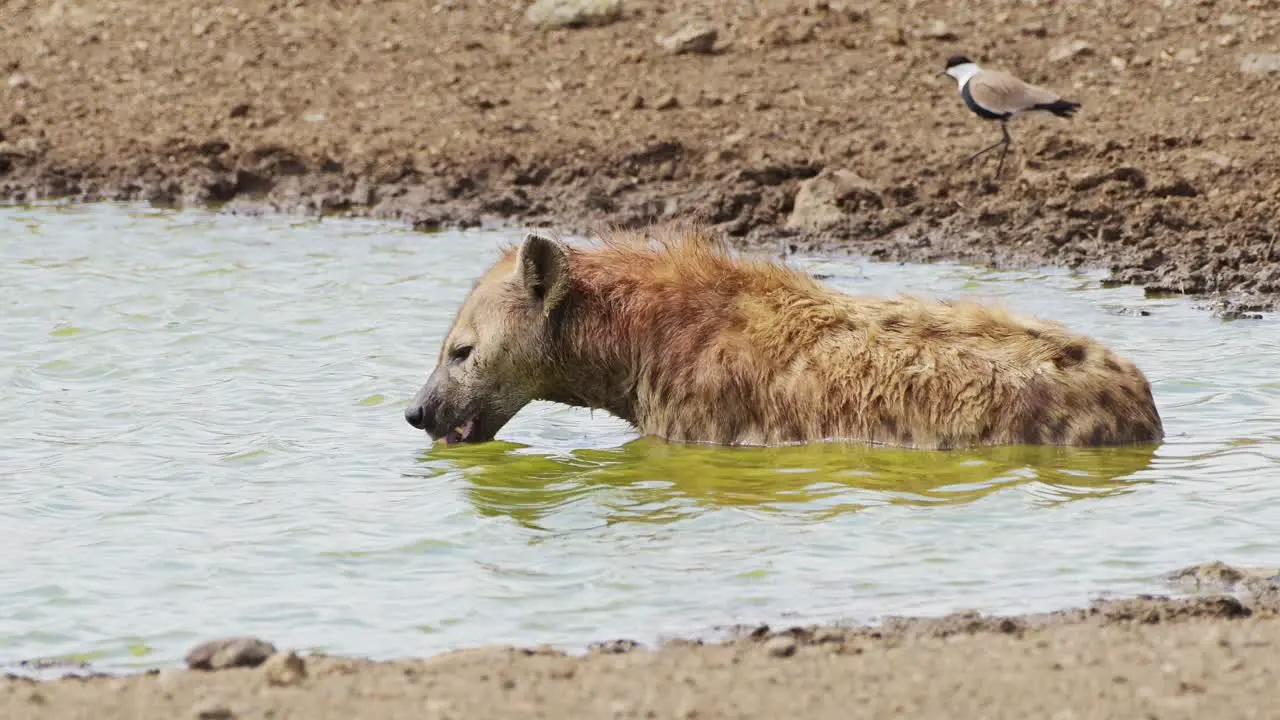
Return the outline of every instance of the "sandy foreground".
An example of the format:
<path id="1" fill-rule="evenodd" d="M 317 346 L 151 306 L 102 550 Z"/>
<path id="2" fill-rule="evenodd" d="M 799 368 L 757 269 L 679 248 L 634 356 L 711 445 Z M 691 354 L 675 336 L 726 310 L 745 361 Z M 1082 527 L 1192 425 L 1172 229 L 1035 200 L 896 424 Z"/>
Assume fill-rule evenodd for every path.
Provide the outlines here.
<path id="1" fill-rule="evenodd" d="M 1009 618 L 960 613 L 940 618 L 893 618 L 871 627 L 740 628 L 729 640 L 713 643 L 675 639 L 653 650 L 622 640 L 599 643 L 585 654 L 568 655 L 550 648 L 483 647 L 460 650 L 425 659 L 386 661 L 303 655 L 250 638 L 215 640 L 191 650 L 188 669 L 168 669 L 132 676 L 91 675 L 39 682 L 15 676 L 0 680 L 0 717 L 17 719 L 268 718 L 831 718 L 874 717 L 941 718 L 1274 718 L 1280 705 L 1280 575 L 1273 571 L 1246 571 L 1213 562 L 1174 573 L 1173 580 L 1187 592 L 1176 598 L 1145 597 L 1098 602 L 1088 608 Z"/>
<path id="2" fill-rule="evenodd" d="M 886 260 L 962 259 L 1004 266 L 1035 264 L 1109 268 L 1113 281 L 1206 298 L 1228 318 L 1275 306 L 1280 286 L 1280 4 L 1274 0 L 1168 0 L 1159 3 L 849 2 L 842 0 L 624 0 L 619 13 L 579 27 L 539 28 L 513 0 L 194 0 L 0 0 L 0 198 L 141 199 L 161 204 L 212 204 L 237 212 L 319 212 L 404 219 L 424 230 L 502 222 L 573 232 L 696 218 L 748 246 L 866 254 Z M 1013 718 L 1280 718 L 1280 604 L 1276 584 L 1210 565 L 1191 574 L 1211 595 L 1180 599 L 1136 598 L 1040 616 L 900 619 L 874 628 L 761 629 L 720 645 L 679 642 L 650 650 L 612 642 L 582 657 L 535 649 L 478 648 L 426 659 L 389 662 L 277 654 L 260 666 L 48 681 L 0 678 L 0 718 L 603 718 L 958 717 Z M 1011 126 L 1016 142 L 1003 178 L 991 180 L 995 161 L 956 170 L 956 161 L 999 138 L 998 128 L 967 114 L 950 79 L 937 77 L 947 56 L 958 52 L 1041 83 L 1085 105 L 1073 121 L 1030 117 Z"/>

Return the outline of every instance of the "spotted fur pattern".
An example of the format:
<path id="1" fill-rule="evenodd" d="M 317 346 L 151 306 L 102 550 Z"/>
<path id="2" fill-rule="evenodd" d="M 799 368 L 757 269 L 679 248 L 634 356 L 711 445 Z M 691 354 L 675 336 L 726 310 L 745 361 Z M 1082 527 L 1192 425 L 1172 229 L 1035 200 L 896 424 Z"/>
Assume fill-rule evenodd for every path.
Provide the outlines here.
<path id="1" fill-rule="evenodd" d="M 852 296 L 829 288 L 804 273 L 770 260 L 739 257 L 698 231 L 669 230 L 654 233 L 614 232 L 587 246 L 556 245 L 567 259 L 568 283 L 541 331 L 523 334 L 522 363 L 495 363 L 528 376 L 473 384 L 478 387 L 522 385 L 530 397 L 608 411 L 634 424 L 640 432 L 677 441 L 764 445 L 829 440 L 869 442 L 928 449 L 1017 444 L 1102 445 L 1144 443 L 1162 440 L 1163 430 L 1147 379 L 1134 364 L 1094 341 L 1053 322 L 1019 316 L 993 305 L 905 296 L 889 298 Z M 518 250 L 512 247 L 475 287 L 466 305 L 493 303 L 507 314 L 525 312 L 517 278 Z M 505 331 L 472 327 L 471 336 Z"/>

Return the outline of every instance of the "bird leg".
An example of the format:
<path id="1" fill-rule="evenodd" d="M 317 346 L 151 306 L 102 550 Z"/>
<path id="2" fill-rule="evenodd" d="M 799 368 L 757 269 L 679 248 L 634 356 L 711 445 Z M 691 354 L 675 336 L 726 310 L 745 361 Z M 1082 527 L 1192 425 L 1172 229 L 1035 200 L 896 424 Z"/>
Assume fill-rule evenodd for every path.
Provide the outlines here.
<path id="1" fill-rule="evenodd" d="M 998 164 L 996 175 L 998 177 L 1002 168 L 1004 160 L 1011 142 L 1011 138 L 1007 130 L 1006 123 L 1001 121 L 1002 138 L 1000 141 L 978 151 L 967 157 L 959 163 L 959 166 L 963 166 L 980 156 L 998 148 L 1002 148 L 1002 152 Z"/>
<path id="2" fill-rule="evenodd" d="M 997 178 L 1000 176 L 1004 161 L 1011 143 L 1011 138 L 1008 132 L 1006 123 L 1001 121 L 1002 139 L 1003 150 L 1002 150 L 995 175 Z"/>

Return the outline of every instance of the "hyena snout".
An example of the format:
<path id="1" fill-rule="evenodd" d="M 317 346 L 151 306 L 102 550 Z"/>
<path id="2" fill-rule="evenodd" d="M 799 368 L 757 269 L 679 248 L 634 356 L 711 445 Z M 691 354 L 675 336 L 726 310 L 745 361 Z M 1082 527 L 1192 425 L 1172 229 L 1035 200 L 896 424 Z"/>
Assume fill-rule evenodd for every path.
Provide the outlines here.
<path id="1" fill-rule="evenodd" d="M 432 392 L 430 382 L 420 390 L 410 402 L 404 413 L 405 420 L 412 426 L 420 430 L 431 431 L 437 423 L 441 404 L 437 393 Z"/>
<path id="2" fill-rule="evenodd" d="M 427 410 L 423 407 L 419 405 L 412 405 L 405 409 L 404 414 L 405 420 L 412 426 L 421 430 L 425 430 L 429 423 L 427 416 Z"/>

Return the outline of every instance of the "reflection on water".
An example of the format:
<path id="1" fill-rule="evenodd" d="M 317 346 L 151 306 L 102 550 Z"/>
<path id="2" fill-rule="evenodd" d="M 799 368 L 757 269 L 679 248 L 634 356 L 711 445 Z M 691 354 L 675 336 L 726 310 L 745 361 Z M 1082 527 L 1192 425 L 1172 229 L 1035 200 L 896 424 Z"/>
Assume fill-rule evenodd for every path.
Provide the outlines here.
<path id="1" fill-rule="evenodd" d="M 491 445 L 437 448 L 402 421 L 403 407 L 428 374 L 454 312 L 476 276 L 519 231 L 424 234 L 382 223 L 233 217 L 132 207 L 0 208 L 0 422 L 6 430 L 0 473 L 0 669 L 35 657 L 93 661 L 95 669 L 133 669 L 178 663 L 186 649 L 209 636 L 254 634 L 285 646 L 382 657 L 418 655 L 479 643 L 555 643 L 572 650 L 601 638 L 696 634 L 730 622 L 870 621 L 886 614 L 1043 610 L 1086 602 L 1098 593 L 1167 591 L 1160 575 L 1190 562 L 1218 559 L 1247 566 L 1274 566 L 1280 548 L 1280 322 L 1222 322 L 1178 299 L 1146 298 L 1135 288 L 1102 288 L 1096 275 L 792 258 L 837 287 L 855 292 L 972 295 L 1066 322 L 1131 357 L 1148 375 L 1167 430 L 1165 443 L 1140 449 L 1011 448 L 934 452 L 828 444 L 772 449 L 675 445 L 644 437 L 604 414 L 536 402 L 518 414 Z"/>
<path id="2" fill-rule="evenodd" d="M 1026 487 L 1041 505 L 1127 494 L 1146 481 L 1129 477 L 1151 465 L 1157 446 L 1094 449 L 1024 446 L 945 452 L 924 452 L 884 447 L 863 447 L 832 443 L 776 448 L 741 447 L 729 448 L 671 443 L 647 436 L 617 448 L 573 450 L 552 455 L 521 452 L 522 446 L 501 442 L 472 446 L 436 446 L 418 457 L 426 477 L 458 471 L 467 482 L 467 497 L 481 515 L 506 515 L 527 527 L 541 530 L 540 519 L 589 494 L 603 509 L 603 522 L 670 523 L 711 508 L 740 506 L 781 514 L 794 521 L 820 522 L 840 514 L 888 504 L 913 506 L 964 505 L 1006 488 Z"/>

